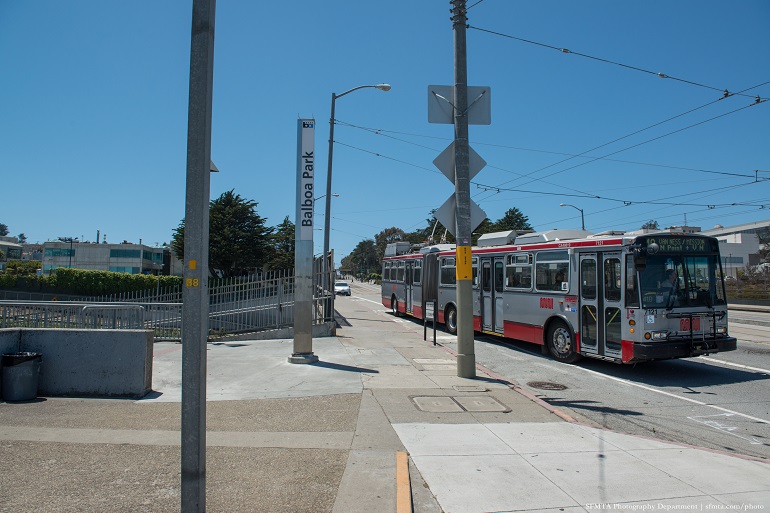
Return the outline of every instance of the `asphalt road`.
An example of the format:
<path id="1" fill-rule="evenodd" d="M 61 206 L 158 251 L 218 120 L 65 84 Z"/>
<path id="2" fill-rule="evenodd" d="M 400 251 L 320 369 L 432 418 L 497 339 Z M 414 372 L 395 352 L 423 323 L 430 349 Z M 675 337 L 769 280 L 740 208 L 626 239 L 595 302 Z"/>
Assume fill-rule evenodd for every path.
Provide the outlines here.
<path id="1" fill-rule="evenodd" d="M 744 318 L 731 312 L 730 333 L 740 340 L 737 351 L 690 359 L 672 360 L 626 366 L 587 358 L 573 365 L 563 364 L 541 354 L 539 346 L 484 335 L 476 336 L 476 361 L 509 381 L 529 390 L 554 406 L 578 418 L 618 431 L 751 456 L 770 459 L 770 313 L 750 313 L 750 324 L 740 323 Z M 367 308 L 383 310 L 378 287 L 356 283 L 353 287 L 353 298 L 359 297 Z M 455 337 L 439 331 L 438 342 L 456 350 Z M 422 321 L 406 318 L 418 330 L 422 330 Z"/>

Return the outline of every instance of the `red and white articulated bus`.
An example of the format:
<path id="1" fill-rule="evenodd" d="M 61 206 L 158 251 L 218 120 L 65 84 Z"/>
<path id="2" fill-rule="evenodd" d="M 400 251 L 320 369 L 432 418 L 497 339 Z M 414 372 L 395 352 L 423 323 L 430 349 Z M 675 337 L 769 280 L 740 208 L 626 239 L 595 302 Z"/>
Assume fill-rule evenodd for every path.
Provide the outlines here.
<path id="1" fill-rule="evenodd" d="M 579 230 L 552 230 L 538 233 L 504 232 L 482 235 L 472 251 L 473 279 L 473 319 L 474 331 L 543 345 L 557 360 L 572 363 L 584 356 L 625 363 L 689 357 L 735 350 L 738 342 L 728 335 L 727 304 L 718 243 L 715 238 L 692 234 L 664 232 L 637 235 L 612 232 L 597 234 Z M 398 315 L 407 314 L 422 320 L 427 302 L 435 302 L 436 322 L 444 323 L 449 333 L 457 333 L 455 245 L 414 246 L 404 242 L 388 244 L 383 262 L 382 304 Z"/>

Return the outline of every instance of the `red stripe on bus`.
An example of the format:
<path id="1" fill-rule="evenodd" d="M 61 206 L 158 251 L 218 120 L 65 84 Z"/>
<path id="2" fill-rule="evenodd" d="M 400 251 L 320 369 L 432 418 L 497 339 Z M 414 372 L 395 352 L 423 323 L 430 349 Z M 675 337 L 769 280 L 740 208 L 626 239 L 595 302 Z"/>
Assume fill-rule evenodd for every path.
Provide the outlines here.
<path id="1" fill-rule="evenodd" d="M 627 363 L 632 360 L 633 360 L 634 356 L 634 342 L 629 340 L 621 340 L 621 359 L 623 363 Z"/>
<path id="2" fill-rule="evenodd" d="M 392 304 L 390 299 L 382 298 L 382 305 L 389 309 L 391 308 Z"/>
<path id="3" fill-rule="evenodd" d="M 474 316 L 473 319 L 474 331 L 482 331 L 481 321 L 481 317 L 479 316 Z"/>
<path id="4" fill-rule="evenodd" d="M 590 241 L 566 241 L 560 242 L 532 244 L 517 246 L 501 246 L 485 248 L 474 248 L 473 254 L 479 254 L 503 252 L 510 252 L 545 249 L 556 249 L 580 247 L 591 247 L 612 246 L 621 245 L 624 239 L 598 239 Z"/>
<path id="5" fill-rule="evenodd" d="M 543 345 L 543 329 L 541 326 L 537 326 L 519 323 L 508 321 L 504 321 L 504 336 L 506 337 L 533 343 Z"/>
<path id="6" fill-rule="evenodd" d="M 422 319 L 423 317 L 423 312 L 421 306 L 413 306 L 413 311 L 412 315 L 417 318 Z"/>
<path id="7" fill-rule="evenodd" d="M 439 323 L 443 323 L 445 322 L 443 309 L 437 312 L 438 321 Z"/>

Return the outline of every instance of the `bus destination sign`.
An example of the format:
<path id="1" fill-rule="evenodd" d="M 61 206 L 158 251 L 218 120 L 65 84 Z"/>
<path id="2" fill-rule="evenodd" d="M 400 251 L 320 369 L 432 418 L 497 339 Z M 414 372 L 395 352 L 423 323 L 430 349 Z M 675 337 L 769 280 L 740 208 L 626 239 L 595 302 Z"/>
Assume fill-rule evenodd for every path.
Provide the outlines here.
<path id="1" fill-rule="evenodd" d="M 703 238 L 691 237 L 651 237 L 647 239 L 647 246 L 654 243 L 659 246 L 659 251 L 669 253 L 704 253 L 711 249 L 706 245 L 707 240 Z"/>

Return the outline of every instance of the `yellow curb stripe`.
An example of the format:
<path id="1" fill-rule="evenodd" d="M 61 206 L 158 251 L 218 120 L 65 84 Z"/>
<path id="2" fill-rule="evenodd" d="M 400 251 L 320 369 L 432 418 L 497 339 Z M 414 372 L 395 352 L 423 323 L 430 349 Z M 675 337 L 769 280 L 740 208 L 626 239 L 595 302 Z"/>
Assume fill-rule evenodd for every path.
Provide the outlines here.
<path id="1" fill-rule="evenodd" d="M 407 452 L 401 451 L 396 452 L 396 513 L 412 513 L 411 488 L 409 473 L 408 456 Z"/>

